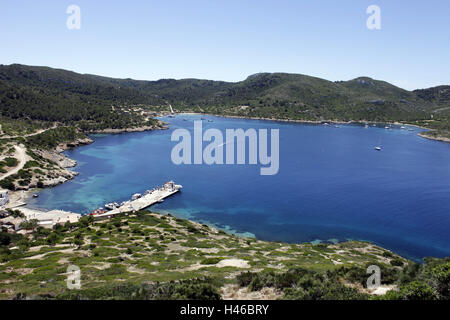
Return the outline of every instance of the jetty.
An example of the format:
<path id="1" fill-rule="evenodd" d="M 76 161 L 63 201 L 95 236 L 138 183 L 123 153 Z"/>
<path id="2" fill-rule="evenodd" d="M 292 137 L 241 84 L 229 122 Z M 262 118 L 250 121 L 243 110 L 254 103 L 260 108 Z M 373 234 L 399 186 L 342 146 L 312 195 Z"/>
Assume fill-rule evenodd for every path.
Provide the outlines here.
<path id="1" fill-rule="evenodd" d="M 143 195 L 137 194 L 133 195 L 132 200 L 127 201 L 122 203 L 118 206 L 110 210 L 103 213 L 97 214 L 91 214 L 97 219 L 110 218 L 118 214 L 123 213 L 133 212 L 145 209 L 153 205 L 153 204 L 162 202 L 166 198 L 178 192 L 182 189 L 182 185 L 176 185 L 173 181 L 169 181 L 164 184 L 161 188 L 157 188 L 152 190 L 147 190 Z"/>
<path id="2" fill-rule="evenodd" d="M 75 223 L 79 221 L 82 216 L 82 214 L 59 210 L 46 211 L 24 207 L 21 203 L 18 206 L 17 204 L 11 208 L 19 211 L 23 214 L 23 218 L 14 218 L 6 211 L 0 210 L 0 226 L 11 229 L 11 231 L 25 234 L 28 230 L 22 230 L 20 226 L 22 222 L 35 220 L 39 226 L 51 229 L 56 225 L 62 225 L 68 222 Z M 172 181 L 164 183 L 163 187 L 148 190 L 143 194 L 134 194 L 131 199 L 120 204 L 116 203 L 107 204 L 108 210 L 101 208 L 96 210 L 88 215 L 95 217 L 93 219 L 108 219 L 113 217 L 118 214 L 138 211 L 147 208 L 156 203 L 160 203 L 166 198 L 180 191 L 183 185 L 177 185 Z"/>

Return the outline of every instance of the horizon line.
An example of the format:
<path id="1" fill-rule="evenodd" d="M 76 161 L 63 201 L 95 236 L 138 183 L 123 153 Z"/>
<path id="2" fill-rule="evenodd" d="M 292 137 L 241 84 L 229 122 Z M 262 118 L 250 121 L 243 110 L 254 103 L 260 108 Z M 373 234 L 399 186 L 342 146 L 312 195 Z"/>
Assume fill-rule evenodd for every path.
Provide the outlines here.
<path id="1" fill-rule="evenodd" d="M 450 84 L 439 84 L 432 86 L 428 87 L 418 88 L 411 90 L 405 88 L 388 81 L 384 80 L 377 79 L 370 76 L 364 75 L 353 78 L 346 80 L 332 80 L 302 73 L 300 73 L 281 71 L 272 72 L 266 71 L 262 71 L 250 74 L 245 78 L 241 80 L 235 81 L 231 81 L 216 79 L 210 79 L 198 77 L 199 78 L 193 77 L 178 78 L 172 77 L 164 77 L 152 79 L 141 79 L 126 77 L 120 77 L 108 75 L 104 75 L 93 73 L 83 73 L 83 72 L 64 68 L 46 65 L 32 65 L 15 62 L 16 63 L 4 64 L 0 63 L 0 66 L 7 66 L 7 67 L 16 65 L 21 66 L 43 68 L 47 68 L 69 72 L 72 72 L 81 75 L 95 76 L 100 77 L 113 79 L 118 80 L 127 80 L 147 82 L 155 82 L 163 80 L 173 80 L 177 81 L 188 80 L 195 80 L 212 81 L 219 82 L 230 83 L 234 84 L 242 82 L 253 76 L 261 74 L 277 74 L 300 75 L 327 81 L 335 83 L 338 82 L 345 82 L 363 78 L 367 78 L 376 81 L 382 81 L 406 91 L 411 92 L 418 90 L 434 88 L 444 86 L 450 86 Z"/>

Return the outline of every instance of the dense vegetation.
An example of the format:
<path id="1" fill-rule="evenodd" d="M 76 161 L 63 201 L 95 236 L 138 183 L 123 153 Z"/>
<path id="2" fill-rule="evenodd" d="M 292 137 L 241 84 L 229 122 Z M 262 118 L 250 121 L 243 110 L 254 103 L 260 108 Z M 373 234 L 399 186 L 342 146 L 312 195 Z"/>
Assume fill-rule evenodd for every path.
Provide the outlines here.
<path id="1" fill-rule="evenodd" d="M 302 268 L 289 270 L 288 272 L 278 274 L 273 272 L 253 273 L 249 272 L 240 274 L 236 279 L 241 287 L 248 287 L 253 291 L 262 289 L 264 287 L 274 287 L 284 292 L 284 299 L 315 300 L 354 300 L 377 299 L 402 300 L 450 300 L 450 258 L 443 259 L 427 258 L 423 264 L 409 262 L 407 266 L 402 268 L 389 267 L 383 266 L 381 272 L 383 285 L 398 285 L 399 289 L 389 291 L 383 296 L 374 297 L 362 292 L 356 288 L 366 286 L 367 277 L 366 268 L 369 264 L 362 266 L 355 265 L 349 267 L 345 266 L 337 269 L 324 272 L 319 272 L 308 270 Z M 353 288 L 344 284 L 345 282 L 354 284 Z"/>
<path id="2" fill-rule="evenodd" d="M 84 290 L 77 292 L 66 292 L 51 298 L 57 299 L 72 300 L 88 299 L 90 300 L 101 299 L 140 300 L 219 300 L 221 296 L 220 293 L 220 281 L 213 279 L 208 278 L 204 279 L 198 279 L 175 281 L 160 283 L 140 283 L 108 284 L 101 287 Z"/>
<path id="3" fill-rule="evenodd" d="M 130 104 L 143 103 L 149 101 L 150 97 L 132 88 L 128 88 L 115 85 L 92 76 L 86 76 L 66 71 L 48 68 L 32 67 L 17 65 L 0 66 L 0 114 L 1 122 L 6 129 L 8 128 L 8 119 L 24 121 L 37 121 L 42 122 L 44 126 L 50 122 L 57 122 L 69 125 L 80 124 L 85 130 L 99 130 L 109 128 L 125 128 L 144 124 L 142 118 L 131 112 L 125 112 L 121 107 Z"/>
<path id="4" fill-rule="evenodd" d="M 0 115 L 7 119 L 25 119 L 45 121 L 56 121 L 64 123 L 83 122 L 84 127 L 95 126 L 102 128 L 123 127 L 139 121 L 137 116 L 123 111 L 121 107 L 137 105 L 167 109 L 169 104 L 179 110 L 190 110 L 220 114 L 229 114 L 259 117 L 313 120 L 327 119 L 346 120 L 390 121 L 395 120 L 403 121 L 430 120 L 433 114 L 433 121 L 441 121 L 447 129 L 449 119 L 446 111 L 450 104 L 448 87 L 443 86 L 434 88 L 412 91 L 404 90 L 385 82 L 363 77 L 348 81 L 333 82 L 304 75 L 279 73 L 263 73 L 250 76 L 246 80 L 236 83 L 191 79 L 176 80 L 164 79 L 157 81 L 137 81 L 129 79 L 115 79 L 89 75 L 82 75 L 72 72 L 42 67 L 32 67 L 20 65 L 0 66 Z"/>
<path id="5" fill-rule="evenodd" d="M 60 127 L 48 130 L 38 135 L 31 136 L 26 138 L 26 143 L 29 147 L 34 148 L 38 148 L 51 149 L 57 147 L 59 144 L 72 142 L 78 139 L 83 139 L 88 137 L 84 134 L 79 132 L 76 128 L 72 127 Z"/>

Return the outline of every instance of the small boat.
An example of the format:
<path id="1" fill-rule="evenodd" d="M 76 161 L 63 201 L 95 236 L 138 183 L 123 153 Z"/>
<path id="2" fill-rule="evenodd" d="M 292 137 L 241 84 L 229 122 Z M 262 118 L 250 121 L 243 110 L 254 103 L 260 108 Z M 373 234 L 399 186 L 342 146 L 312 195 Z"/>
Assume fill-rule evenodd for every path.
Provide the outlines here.
<path id="1" fill-rule="evenodd" d="M 403 130 L 407 128 L 405 126 L 401 126 L 402 131 Z"/>
<path id="2" fill-rule="evenodd" d="M 209 119 L 208 122 L 213 122 L 213 120 Z"/>
<path id="3" fill-rule="evenodd" d="M 137 193 L 132 196 L 132 200 L 136 200 L 142 197 L 142 194 L 138 193 Z"/>
<path id="4" fill-rule="evenodd" d="M 365 124 L 365 128 L 369 128 L 368 124 Z"/>
<path id="5" fill-rule="evenodd" d="M 37 198 L 40 196 L 37 194 L 33 194 L 32 196 L 33 198 Z"/>
<path id="6" fill-rule="evenodd" d="M 108 203 L 104 205 L 106 209 L 112 210 L 113 208 L 113 204 L 112 203 Z"/>
<path id="7" fill-rule="evenodd" d="M 175 118 L 175 116 L 173 115 L 169 115 L 169 118 Z"/>
<path id="8" fill-rule="evenodd" d="M 188 119 L 184 118 L 183 121 L 188 121 Z"/>
<path id="9" fill-rule="evenodd" d="M 105 208 L 109 210 L 112 210 L 120 206 L 116 203 L 107 203 L 109 204 L 105 204 Z"/>
<path id="10" fill-rule="evenodd" d="M 380 138 L 377 145 L 376 145 L 374 149 L 377 151 L 381 151 L 382 150 L 381 143 L 381 138 Z"/>
<path id="11" fill-rule="evenodd" d="M 340 126 L 336 125 L 335 124 L 335 128 L 340 128 Z"/>

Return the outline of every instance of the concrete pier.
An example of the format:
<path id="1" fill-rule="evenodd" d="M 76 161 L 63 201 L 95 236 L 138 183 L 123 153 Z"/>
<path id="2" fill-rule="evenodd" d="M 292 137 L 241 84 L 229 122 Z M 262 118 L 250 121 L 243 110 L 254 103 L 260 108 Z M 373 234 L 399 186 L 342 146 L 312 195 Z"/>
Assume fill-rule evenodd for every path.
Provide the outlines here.
<path id="1" fill-rule="evenodd" d="M 121 213 L 133 212 L 145 209 L 156 203 L 161 202 L 166 198 L 180 191 L 182 187 L 181 185 L 177 185 L 172 181 L 166 183 L 160 188 L 145 192 L 145 194 L 134 200 L 130 200 L 125 202 L 120 206 L 101 214 L 95 214 L 92 216 L 96 219 L 106 219 Z M 22 206 L 18 207 L 14 206 L 14 210 L 18 210 L 24 214 L 25 218 L 24 220 L 38 220 L 38 224 L 44 227 L 51 228 L 57 224 L 63 224 L 67 222 L 73 223 L 78 222 L 82 215 L 75 213 L 59 210 L 45 211 L 27 208 Z"/>
<path id="2" fill-rule="evenodd" d="M 93 216 L 96 218 L 108 218 L 118 214 L 137 211 L 145 209 L 156 203 L 163 201 L 166 198 L 180 191 L 183 186 L 168 183 L 161 188 L 155 190 L 148 194 L 145 194 L 141 197 L 139 199 L 127 201 L 121 206 L 105 213 Z"/>

